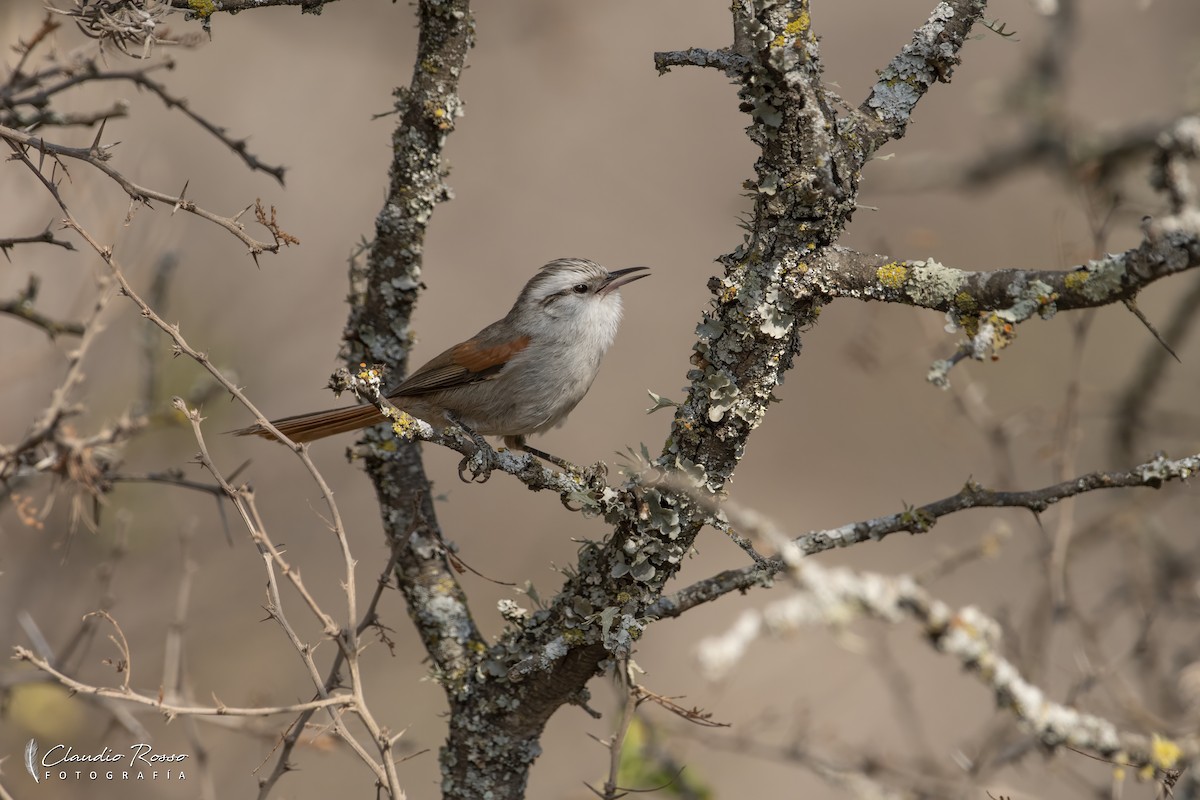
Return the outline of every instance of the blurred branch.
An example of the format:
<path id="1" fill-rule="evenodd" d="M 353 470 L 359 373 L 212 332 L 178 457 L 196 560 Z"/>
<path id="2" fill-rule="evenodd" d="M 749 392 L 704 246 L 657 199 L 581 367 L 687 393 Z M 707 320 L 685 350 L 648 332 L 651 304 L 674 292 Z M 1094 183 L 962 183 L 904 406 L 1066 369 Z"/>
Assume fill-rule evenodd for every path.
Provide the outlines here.
<path id="1" fill-rule="evenodd" d="M 973 508 L 1023 508 L 1039 514 L 1063 500 L 1096 490 L 1137 487 L 1160 488 L 1167 482 L 1185 481 L 1200 474 L 1200 453 L 1175 460 L 1161 456 L 1125 471 L 1087 473 L 1066 481 L 1039 489 L 1024 491 L 992 491 L 970 481 L 955 495 L 898 513 L 845 525 L 837 528 L 810 532 L 796 537 L 792 542 L 802 554 L 808 555 L 870 541 L 878 541 L 893 533 L 904 532 L 915 534 L 929 532 L 941 517 Z M 778 556 L 768 560 L 764 566 L 754 565 L 727 571 L 696 583 L 658 601 L 645 612 L 656 618 L 677 617 L 689 609 L 733 592 L 770 584 L 772 578 L 786 570 L 787 566 Z"/>
<path id="2" fill-rule="evenodd" d="M 63 334 L 82 336 L 85 329 L 83 324 L 72 322 L 59 322 L 37 311 L 33 306 L 39 287 L 37 276 L 31 275 L 26 288 L 15 298 L 8 300 L 0 300 L 0 313 L 12 315 L 41 329 L 52 339 Z M 2 248 L 4 242 L 0 242 Z"/>
<path id="3" fill-rule="evenodd" d="M 94 686 L 76 680 L 54 668 L 51 664 L 26 648 L 18 646 L 14 650 L 14 659 L 30 663 L 35 668 L 51 676 L 63 686 L 78 694 L 125 701 L 154 708 L 169 718 L 181 715 L 198 716 L 216 715 L 221 716 L 267 716 L 279 714 L 290 714 L 309 709 L 337 707 L 354 707 L 355 697 L 347 694 L 333 696 L 306 703 L 278 706 L 234 707 L 224 705 L 210 706 L 187 706 L 168 703 L 159 698 L 141 694 L 128 688 L 110 688 Z"/>
<path id="4" fill-rule="evenodd" d="M 1160 775 L 1183 769 L 1200 758 L 1200 737 L 1193 735 L 1174 740 L 1124 732 L 1108 720 L 1053 702 L 1042 689 L 1028 682 L 1000 651 L 1000 625 L 971 605 L 956 610 L 930 594 L 908 576 L 893 577 L 841 568 L 828 569 L 805 557 L 801 546 L 786 537 L 761 515 L 726 505 L 731 522 L 752 538 L 773 545 L 795 590 L 788 596 L 761 609 L 746 610 L 725 633 L 705 638 L 698 647 L 699 666 L 712 678 L 725 678 L 745 655 L 750 645 L 764 635 L 781 636 L 808 624 L 840 628 L 856 618 L 865 617 L 895 623 L 907 618 L 920 623 L 929 646 L 959 660 L 965 670 L 994 692 L 997 707 L 1016 716 L 1024 729 L 1050 751 L 1066 745 L 1075 750 L 1086 750 L 1137 769 Z"/>

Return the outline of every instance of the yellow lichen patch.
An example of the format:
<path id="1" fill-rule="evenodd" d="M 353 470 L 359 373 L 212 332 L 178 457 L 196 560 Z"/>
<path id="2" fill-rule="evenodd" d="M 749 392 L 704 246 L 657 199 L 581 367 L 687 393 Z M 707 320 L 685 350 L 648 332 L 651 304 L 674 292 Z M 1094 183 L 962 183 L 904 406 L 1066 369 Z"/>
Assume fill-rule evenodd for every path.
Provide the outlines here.
<path id="1" fill-rule="evenodd" d="M 797 17 L 786 25 L 784 30 L 787 35 L 796 36 L 808 30 L 810 23 L 810 15 L 805 11 L 800 13 Z"/>
<path id="2" fill-rule="evenodd" d="M 957 321 L 962 328 L 964 332 L 968 337 L 973 338 L 978 332 L 980 324 L 980 319 L 978 315 L 972 314 L 960 316 Z"/>
<path id="3" fill-rule="evenodd" d="M 1086 270 L 1077 270 L 1066 275 L 1064 279 L 1064 285 L 1066 289 L 1073 291 L 1077 291 L 1083 287 L 1090 278 L 1090 273 Z"/>
<path id="4" fill-rule="evenodd" d="M 900 288 L 906 282 L 908 275 L 908 269 L 895 262 L 891 262 L 878 268 L 876 274 L 877 279 L 884 287 L 895 290 Z"/>
<path id="5" fill-rule="evenodd" d="M 1174 741 L 1156 735 L 1152 736 L 1151 757 L 1154 766 L 1162 770 L 1169 770 L 1174 768 L 1182 754 L 1180 747 Z"/>
<path id="6" fill-rule="evenodd" d="M 809 12 L 801 12 L 798 16 L 787 24 L 784 29 L 784 32 L 776 36 L 772 41 L 771 47 L 782 47 L 786 42 L 787 37 L 798 37 L 808 31 L 811 22 Z"/>
<path id="7" fill-rule="evenodd" d="M 728 286 L 723 290 L 720 298 L 722 303 L 728 303 L 733 301 L 736 297 L 738 292 L 738 288 L 736 284 L 733 284 Z"/>
<path id="8" fill-rule="evenodd" d="M 965 291 L 959 291 L 954 298 L 954 304 L 960 314 L 975 314 L 979 309 L 979 305 L 977 300 L 972 295 Z"/>
<path id="9" fill-rule="evenodd" d="M 410 438 L 416 431 L 415 419 L 401 410 L 398 415 L 394 416 L 392 428 L 394 433 L 398 436 L 405 438 Z"/>
<path id="10" fill-rule="evenodd" d="M 198 18 L 205 19 L 211 16 L 216 10 L 216 6 L 213 0 L 189 0 L 188 7 Z"/>

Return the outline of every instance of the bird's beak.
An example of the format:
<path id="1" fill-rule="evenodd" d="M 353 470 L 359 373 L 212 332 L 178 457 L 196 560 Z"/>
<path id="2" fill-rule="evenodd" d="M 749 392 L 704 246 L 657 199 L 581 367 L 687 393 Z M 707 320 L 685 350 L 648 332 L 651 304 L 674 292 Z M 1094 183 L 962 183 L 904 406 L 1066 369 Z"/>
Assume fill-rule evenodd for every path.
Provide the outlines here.
<path id="1" fill-rule="evenodd" d="M 649 268 L 642 266 L 638 266 L 609 272 L 607 277 L 598 290 L 598 294 L 606 294 L 615 290 L 621 286 L 645 277 L 649 275 Z"/>

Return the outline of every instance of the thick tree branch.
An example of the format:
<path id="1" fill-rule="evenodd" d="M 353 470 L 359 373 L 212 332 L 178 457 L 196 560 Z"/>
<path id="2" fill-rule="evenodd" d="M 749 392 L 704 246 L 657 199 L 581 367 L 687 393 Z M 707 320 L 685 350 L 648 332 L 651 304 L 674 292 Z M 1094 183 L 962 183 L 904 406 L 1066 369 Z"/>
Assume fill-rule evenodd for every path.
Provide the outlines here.
<path id="1" fill-rule="evenodd" d="M 741 0 L 734 4 L 734 44 L 726 51 L 661 54 L 657 66 L 685 63 L 717 66 L 739 75 L 741 107 L 751 115 L 750 137 L 761 149 L 754 182 L 754 210 L 746 242 L 724 258 L 725 277 L 711 282 L 716 308 L 704 317 L 693 357 L 692 389 L 677 413 L 658 468 L 684 471 L 700 485 L 716 490 L 728 480 L 799 346 L 798 331 L 813 320 L 824 297 L 814 292 L 803 298 L 783 291 L 787 278 L 801 273 L 804 260 L 836 241 L 855 207 L 858 175 L 868 155 L 861 143 L 839 134 L 834 100 L 827 95 L 807 2 L 775 3 L 768 0 Z M 474 797 L 485 778 L 503 777 L 478 765 L 504 757 L 516 773 L 538 753 L 536 737 L 550 714 L 565 702 L 586 703 L 585 684 L 607 659 L 628 653 L 648 622 L 646 615 L 682 562 L 708 514 L 683 495 L 635 480 L 618 490 L 598 487 L 576 500 L 614 526 L 615 532 L 606 542 L 587 542 L 560 592 L 547 607 L 509 619 L 515 623 L 486 654 L 480 668 L 463 688 L 475 701 L 453 708 L 451 741 L 474 742 L 474 749 L 454 748 L 457 763 L 468 762 L 466 780 L 443 786 Z M 493 731 L 509 744 L 501 754 L 493 737 L 474 736 L 473 731 Z"/>
<path id="2" fill-rule="evenodd" d="M 376 221 L 376 233 L 365 268 L 351 274 L 356 297 L 346 331 L 347 363 L 388 363 L 396 380 L 405 374 L 410 343 L 409 321 L 419 293 L 425 227 L 435 205 L 449 198 L 451 192 L 443 180 L 442 148 L 462 109 L 456 88 L 473 40 L 473 21 L 467 0 L 445 3 L 426 0 L 419 5 L 421 33 L 410 86 L 396 91 L 399 120 L 393 138 L 394 151 L 388 198 Z M 441 678 L 451 683 L 469 669 L 481 639 L 467 607 L 467 601 L 440 546 L 441 537 L 416 444 L 396 446 L 394 436 L 386 427 L 373 430 L 367 439 L 388 444 L 369 455 L 366 462 L 381 502 L 387 535 L 397 546 L 397 572 L 411 615 Z"/>

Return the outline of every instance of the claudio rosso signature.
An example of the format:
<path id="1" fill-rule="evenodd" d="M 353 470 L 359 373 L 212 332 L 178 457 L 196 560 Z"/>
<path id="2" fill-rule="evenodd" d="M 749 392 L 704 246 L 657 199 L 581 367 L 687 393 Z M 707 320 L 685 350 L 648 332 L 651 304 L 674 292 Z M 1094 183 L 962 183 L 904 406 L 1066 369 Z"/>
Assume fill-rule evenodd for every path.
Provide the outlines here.
<path id="1" fill-rule="evenodd" d="M 78 753 L 69 745 L 57 744 L 50 748 L 38 759 L 38 742 L 32 738 L 26 746 L 25 761 L 27 769 L 36 782 L 46 779 L 130 780 L 162 779 L 171 780 L 187 780 L 182 765 L 190 756 L 185 753 L 155 752 L 151 745 L 144 743 L 131 744 L 127 752 L 120 752 L 106 746 L 95 753 Z"/>

